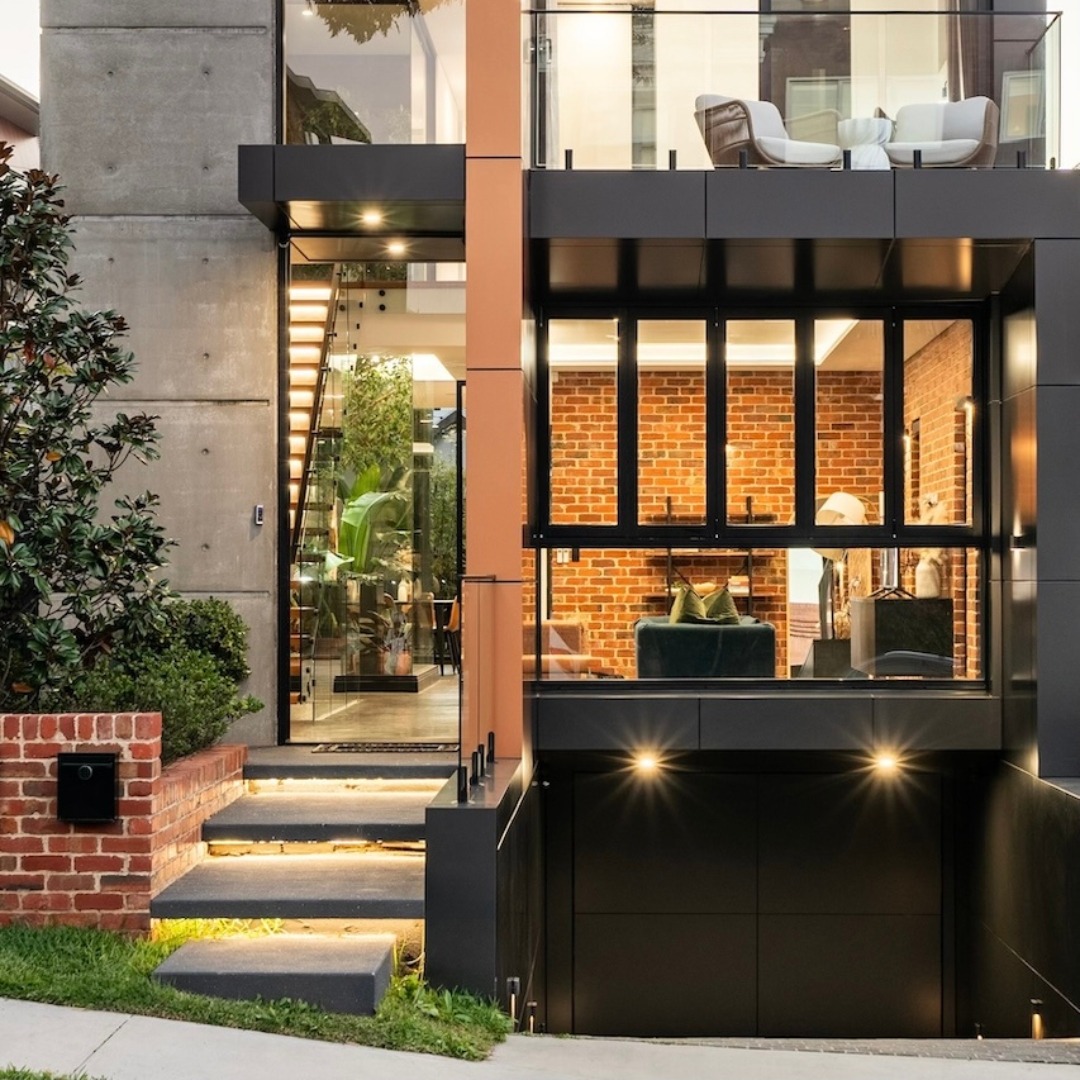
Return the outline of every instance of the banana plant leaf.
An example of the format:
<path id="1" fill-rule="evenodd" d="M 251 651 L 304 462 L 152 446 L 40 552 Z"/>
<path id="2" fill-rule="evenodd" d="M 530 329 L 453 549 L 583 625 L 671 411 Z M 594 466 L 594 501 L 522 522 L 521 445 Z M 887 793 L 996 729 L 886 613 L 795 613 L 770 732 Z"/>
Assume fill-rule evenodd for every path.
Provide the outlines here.
<path id="1" fill-rule="evenodd" d="M 404 533 L 410 502 L 407 492 L 399 490 L 386 491 L 368 491 L 350 500 L 341 514 L 339 525 L 339 555 L 352 561 L 352 571 L 360 575 L 369 574 L 378 566 L 378 560 L 387 556 L 387 546 L 397 549 L 404 541 Z"/>

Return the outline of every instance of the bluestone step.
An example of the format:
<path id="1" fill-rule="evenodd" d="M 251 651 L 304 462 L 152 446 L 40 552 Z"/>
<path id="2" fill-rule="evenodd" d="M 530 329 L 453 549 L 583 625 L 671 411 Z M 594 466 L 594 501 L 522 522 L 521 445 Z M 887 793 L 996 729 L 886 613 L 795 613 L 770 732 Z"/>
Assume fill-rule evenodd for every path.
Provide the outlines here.
<path id="1" fill-rule="evenodd" d="M 188 942 L 164 961 L 153 973 L 156 980 L 190 992 L 226 998 L 275 1000 L 286 997 L 303 1001 L 333 1012 L 372 1015 L 387 989 L 393 965 L 394 935 L 323 936 L 283 935 Z"/>
<path id="2" fill-rule="evenodd" d="M 352 778 L 449 778 L 458 764 L 457 752 L 401 753 L 315 753 L 312 746 L 294 745 L 251 748 L 243 773 L 246 779 L 305 778 L 347 779 Z"/>
<path id="3" fill-rule="evenodd" d="M 291 792 L 245 795 L 206 821 L 202 830 L 203 839 L 210 842 L 329 841 L 351 842 L 418 841 L 424 838 L 425 807 L 433 800 L 433 791 L 400 791 L 357 792 L 348 790 L 337 793 L 296 794 Z"/>
<path id="4" fill-rule="evenodd" d="M 240 857 L 215 857 L 204 860 L 156 896 L 151 903 L 151 915 L 156 918 L 366 918 L 411 919 L 424 918 L 424 855 L 404 853 L 282 855 L 247 855 Z"/>

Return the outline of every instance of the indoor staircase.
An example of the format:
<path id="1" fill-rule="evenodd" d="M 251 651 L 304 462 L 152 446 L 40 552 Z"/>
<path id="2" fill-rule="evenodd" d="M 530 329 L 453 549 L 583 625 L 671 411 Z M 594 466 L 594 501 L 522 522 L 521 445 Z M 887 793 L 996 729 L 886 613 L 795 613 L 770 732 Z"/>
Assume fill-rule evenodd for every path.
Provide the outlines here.
<path id="1" fill-rule="evenodd" d="M 203 834 L 208 853 L 200 863 L 154 898 L 150 913 L 157 919 L 223 918 L 282 921 L 284 934 L 188 942 L 164 962 L 154 976 L 179 988 L 224 997 L 298 998 L 334 1011 L 371 1013 L 386 989 L 397 954 L 419 956 L 424 908 L 425 810 L 454 768 L 449 755 L 405 755 L 399 758 L 369 754 L 314 754 L 307 747 L 254 750 L 245 771 L 248 793 L 204 823 Z"/>

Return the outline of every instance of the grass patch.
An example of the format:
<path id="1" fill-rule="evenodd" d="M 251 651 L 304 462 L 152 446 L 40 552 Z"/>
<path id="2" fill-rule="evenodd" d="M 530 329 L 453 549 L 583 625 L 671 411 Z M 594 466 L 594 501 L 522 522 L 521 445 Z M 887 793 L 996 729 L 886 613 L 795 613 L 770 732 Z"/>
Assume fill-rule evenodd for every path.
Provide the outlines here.
<path id="1" fill-rule="evenodd" d="M 211 923 L 195 921 L 169 925 L 152 938 L 131 938 L 107 932 L 66 927 L 31 928 L 15 925 L 0 928 L 0 997 L 137 1014 L 330 1041 L 480 1060 L 509 1032 L 509 1020 L 496 1005 L 460 991 L 433 991 L 415 975 L 395 977 L 375 1017 L 362 1017 L 331 1013 L 295 1000 L 263 1001 L 234 1001 L 187 993 L 155 982 L 149 975 L 171 953 L 192 937 L 225 936 L 231 933 L 273 933 L 277 927 L 272 923 L 253 924 L 216 920 Z"/>
<path id="2" fill-rule="evenodd" d="M 28 1070 L 10 1068 L 6 1069 L 0 1068 L 0 1080 L 94 1080 L 81 1074 L 75 1076 L 68 1074 L 62 1075 L 49 1072 L 40 1072 Z"/>

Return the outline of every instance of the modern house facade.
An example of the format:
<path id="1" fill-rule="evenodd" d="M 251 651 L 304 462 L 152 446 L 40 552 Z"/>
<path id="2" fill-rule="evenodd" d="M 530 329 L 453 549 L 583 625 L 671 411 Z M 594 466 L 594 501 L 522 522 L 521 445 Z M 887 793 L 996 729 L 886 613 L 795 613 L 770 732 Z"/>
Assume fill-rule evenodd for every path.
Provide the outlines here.
<path id="1" fill-rule="evenodd" d="M 497 0 L 362 3 L 43 0 L 44 165 L 64 175 L 87 299 L 124 310 L 142 370 L 123 396 L 161 416 L 164 455 L 147 480 L 179 545 L 170 576 L 181 592 L 230 598 L 252 627 L 254 690 L 272 706 L 232 732 L 253 745 L 310 740 L 356 702 L 361 741 L 371 692 L 421 698 L 460 645 L 459 753 L 495 746 L 482 783 L 451 784 L 428 810 L 425 915 L 429 976 L 531 1004 L 535 1024 L 574 1033 L 900 1036 L 1076 1034 L 1080 976 L 1071 942 L 1080 895 L 1069 869 L 1080 825 L 1079 671 L 1070 626 L 1080 586 L 1079 519 L 1072 504 L 1080 273 L 1080 174 L 1060 166 L 1060 19 L 1034 3 L 880 13 L 854 5 L 512 4 Z"/>

